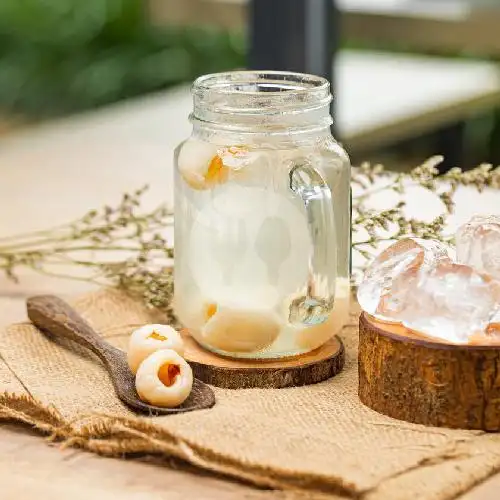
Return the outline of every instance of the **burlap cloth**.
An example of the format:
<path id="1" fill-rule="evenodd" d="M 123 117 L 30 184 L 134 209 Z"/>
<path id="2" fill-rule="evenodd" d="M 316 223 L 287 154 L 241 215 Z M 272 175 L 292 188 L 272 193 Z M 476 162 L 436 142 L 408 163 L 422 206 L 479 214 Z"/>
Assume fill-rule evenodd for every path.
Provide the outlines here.
<path id="1" fill-rule="evenodd" d="M 214 408 L 186 414 L 153 418 L 138 417 L 121 405 L 115 396 L 107 374 L 97 360 L 77 349 L 68 349 L 50 341 L 28 323 L 14 325 L 4 330 L 0 337 L 0 384 L 4 393 L 0 398 L 0 418 L 27 422 L 66 445 L 77 446 L 105 455 L 122 455 L 129 452 L 145 452 L 179 457 L 201 468 L 223 473 L 263 486 L 304 491 L 307 499 L 316 494 L 371 500 L 422 499 L 452 499 L 500 469 L 500 435 L 423 427 L 387 418 L 363 406 L 357 398 L 357 310 L 352 310 L 349 326 L 342 333 L 347 353 L 346 367 L 342 373 L 329 381 L 312 386 L 277 390 L 250 389 L 233 391 L 215 388 L 217 403 Z M 114 345 L 125 347 L 129 333 L 139 325 L 162 320 L 159 315 L 117 291 L 105 290 L 78 299 L 75 304 L 84 317 Z"/>

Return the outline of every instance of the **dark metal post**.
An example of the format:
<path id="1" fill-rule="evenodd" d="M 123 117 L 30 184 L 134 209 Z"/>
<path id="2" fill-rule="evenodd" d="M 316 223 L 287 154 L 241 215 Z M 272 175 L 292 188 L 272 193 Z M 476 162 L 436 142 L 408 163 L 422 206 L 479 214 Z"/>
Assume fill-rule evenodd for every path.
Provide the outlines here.
<path id="1" fill-rule="evenodd" d="M 447 172 L 450 168 L 457 167 L 465 168 L 466 154 L 466 127 L 465 122 L 459 122 L 448 126 L 436 132 L 436 151 L 443 155 L 445 161 L 438 167 L 441 173 Z"/>
<path id="2" fill-rule="evenodd" d="M 251 69 L 293 71 L 313 74 L 327 78 L 332 83 L 332 93 L 334 90 L 333 58 L 338 45 L 338 12 L 332 0 L 251 0 L 250 7 L 250 44 L 249 65 Z"/>

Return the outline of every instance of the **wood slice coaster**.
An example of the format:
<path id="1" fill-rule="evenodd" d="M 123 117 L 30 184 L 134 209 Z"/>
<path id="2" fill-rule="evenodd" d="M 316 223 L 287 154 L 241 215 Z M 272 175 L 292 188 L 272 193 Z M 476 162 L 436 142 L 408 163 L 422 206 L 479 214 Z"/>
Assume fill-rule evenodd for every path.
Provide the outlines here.
<path id="1" fill-rule="evenodd" d="M 397 419 L 430 426 L 500 431 L 500 345 L 454 345 L 418 336 L 401 326 L 385 324 L 362 312 L 359 323 L 359 398 L 366 405 L 376 411 Z"/>
<path id="2" fill-rule="evenodd" d="M 181 332 L 185 343 L 185 358 L 191 366 L 195 377 L 211 385 L 230 389 L 249 388 L 280 388 L 312 384 L 320 382 L 332 377 L 341 371 L 344 365 L 345 355 L 344 347 L 339 337 L 334 337 L 321 347 L 309 353 L 294 357 L 269 360 L 259 360 L 237 359 L 222 357 L 203 348 L 186 332 Z"/>

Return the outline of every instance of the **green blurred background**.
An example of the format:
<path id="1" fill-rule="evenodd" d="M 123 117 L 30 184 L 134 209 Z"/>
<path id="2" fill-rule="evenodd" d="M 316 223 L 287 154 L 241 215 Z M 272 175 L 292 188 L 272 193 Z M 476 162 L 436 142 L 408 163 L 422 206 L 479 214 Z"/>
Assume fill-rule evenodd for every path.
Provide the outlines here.
<path id="1" fill-rule="evenodd" d="M 232 30 L 220 27 L 161 25 L 150 22 L 150 8 L 147 0 L 0 0 L 0 130 L 3 122 L 33 122 L 84 111 L 170 87 L 179 83 L 191 81 L 200 74 L 244 67 L 246 60 L 246 39 L 241 30 Z M 500 157 L 500 114 L 495 110 L 468 121 L 466 135 L 470 161 L 475 162 L 490 157 Z M 413 138 L 400 144 L 391 145 L 391 154 L 396 153 L 397 157 L 420 157 L 437 152 L 433 134 Z M 360 43 L 356 40 L 342 39 L 342 47 L 410 52 L 415 50 L 403 40 L 396 44 Z M 449 57 L 475 57 L 474 53 L 449 51 L 441 55 Z M 202 14 L 198 22 L 203 23 Z"/>
<path id="2" fill-rule="evenodd" d="M 19 115 L 25 118 L 38 119 L 78 112 L 161 89 L 190 80 L 203 73 L 245 66 L 244 37 L 240 34 L 232 34 L 222 29 L 198 27 L 155 27 L 149 22 L 144 0 L 0 0 L 0 113 L 11 115 Z"/>

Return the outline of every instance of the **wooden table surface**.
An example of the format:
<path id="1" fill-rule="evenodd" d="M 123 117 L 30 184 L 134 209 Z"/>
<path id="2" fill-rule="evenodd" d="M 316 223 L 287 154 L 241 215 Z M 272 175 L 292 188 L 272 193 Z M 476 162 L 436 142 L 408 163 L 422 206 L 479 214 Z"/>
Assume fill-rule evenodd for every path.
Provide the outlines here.
<path id="1" fill-rule="evenodd" d="M 107 110 L 67 120 L 0 138 L 0 236 L 47 227 L 70 220 L 95 207 L 118 200 L 123 191 L 130 191 L 146 183 L 152 185 L 146 200 L 150 206 L 172 198 L 172 150 L 190 131 L 180 95 L 172 91 L 170 100 L 161 107 L 154 99 L 121 105 Z M 0 427 L 0 475 L 2 500 L 64 499 L 69 484 L 80 490 L 80 495 L 72 494 L 71 498 L 100 500 L 117 499 L 195 498 L 214 499 L 247 498 L 251 499 L 284 498 L 284 493 L 257 490 L 251 487 L 196 471 L 160 466 L 142 461 L 104 459 L 85 452 L 71 449 L 62 451 L 55 446 L 49 446 L 38 436 L 16 426 L 6 425 Z M 90 289 L 88 284 L 51 278 L 23 272 L 20 284 L 13 284 L 0 275 L 0 323 L 4 324 L 25 319 L 24 302 L 26 297 L 34 293 L 49 292 L 67 296 Z M 465 190 L 459 193 L 458 222 L 475 212 L 500 211 L 499 193 L 486 193 L 480 199 L 475 193 Z M 497 500 L 500 483 L 498 475 L 463 496 L 462 500 Z M 433 207 L 416 193 L 409 205 Z"/>

